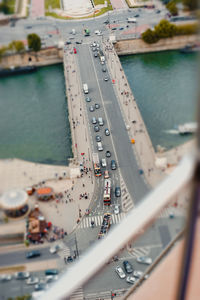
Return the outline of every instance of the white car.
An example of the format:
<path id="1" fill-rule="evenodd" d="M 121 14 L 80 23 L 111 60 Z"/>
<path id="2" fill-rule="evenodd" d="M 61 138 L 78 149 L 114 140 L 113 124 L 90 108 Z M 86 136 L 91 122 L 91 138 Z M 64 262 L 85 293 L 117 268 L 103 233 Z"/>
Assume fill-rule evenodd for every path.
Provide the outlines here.
<path id="1" fill-rule="evenodd" d="M 132 276 L 127 276 L 126 281 L 128 283 L 134 284 L 136 282 L 136 278 Z"/>
<path id="2" fill-rule="evenodd" d="M 45 282 L 45 283 L 49 283 L 53 281 L 55 281 L 59 278 L 58 277 L 57 275 L 48 275 L 47 277 L 46 275 Z"/>
<path id="3" fill-rule="evenodd" d="M 124 279 L 126 276 L 122 268 L 118 266 L 115 268 L 115 270 L 116 272 L 121 279 Z"/>
<path id="4" fill-rule="evenodd" d="M 9 281 L 12 279 L 12 275 L 8 274 L 4 274 L 0 275 L 0 281 L 4 282 Z"/>
<path id="5" fill-rule="evenodd" d="M 29 277 L 26 281 L 27 286 L 28 285 L 37 284 L 39 283 L 39 279 L 36 277 Z"/>
<path id="6" fill-rule="evenodd" d="M 144 256 L 139 257 L 137 258 L 137 262 L 149 265 L 152 263 L 152 259 L 150 257 Z"/>
<path id="7" fill-rule="evenodd" d="M 143 273 L 144 272 L 140 271 L 135 270 L 133 273 L 134 277 L 139 278 L 141 278 L 143 274 Z"/>
<path id="8" fill-rule="evenodd" d="M 116 205 L 114 207 L 114 214 L 117 214 L 115 215 L 119 214 L 119 207 L 120 206 Z"/>
<path id="9" fill-rule="evenodd" d="M 61 246 L 57 244 L 58 245 L 54 245 L 49 249 L 51 250 L 49 250 L 51 254 L 55 254 L 56 253 L 61 249 L 63 248 Z"/>

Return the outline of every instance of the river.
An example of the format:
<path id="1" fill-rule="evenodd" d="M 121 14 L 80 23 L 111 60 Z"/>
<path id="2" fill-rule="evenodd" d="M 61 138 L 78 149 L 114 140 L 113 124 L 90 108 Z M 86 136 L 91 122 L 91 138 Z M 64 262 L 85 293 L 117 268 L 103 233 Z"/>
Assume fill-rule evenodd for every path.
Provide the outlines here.
<path id="1" fill-rule="evenodd" d="M 63 72 L 63 65 L 57 65 L 39 68 L 36 73 L 7 77 L 0 80 L 0 158 L 12 158 L 14 157 L 35 162 L 63 165 L 68 164 L 68 158 L 72 158 L 70 126 L 68 119 L 68 109 L 65 94 L 65 86 Z M 177 125 L 195 120 L 197 85 L 197 58 L 195 54 L 181 54 L 177 51 L 128 56 L 120 58 L 123 67 L 143 117 L 154 146 L 159 145 L 166 147 L 168 149 L 184 142 L 190 138 L 189 136 L 179 136 L 174 129 Z"/>

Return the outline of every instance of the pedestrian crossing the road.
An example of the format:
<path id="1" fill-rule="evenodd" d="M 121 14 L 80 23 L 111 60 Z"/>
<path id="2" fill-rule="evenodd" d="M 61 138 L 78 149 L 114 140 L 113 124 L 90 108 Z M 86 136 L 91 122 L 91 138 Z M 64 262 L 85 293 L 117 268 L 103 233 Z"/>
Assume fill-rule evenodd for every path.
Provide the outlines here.
<path id="1" fill-rule="evenodd" d="M 121 175 L 120 177 L 121 191 L 121 195 L 122 207 L 125 212 L 127 212 L 133 208 L 134 206 L 134 204 L 132 198 L 131 198 L 129 193 L 128 192 L 126 185 Z"/>
<path id="2" fill-rule="evenodd" d="M 87 217 L 83 218 L 82 222 L 79 224 L 79 228 L 87 228 L 92 227 L 91 223 L 92 221 L 94 222 L 94 226 L 101 226 L 101 225 L 103 221 L 103 215 L 99 216 L 95 215 L 97 216 Z M 117 215 L 112 215 L 112 224 L 116 224 L 120 222 L 125 216 L 125 213 L 121 213 Z"/>
<path id="3" fill-rule="evenodd" d="M 150 250 L 149 247 L 140 247 L 136 248 L 133 248 L 130 252 L 132 256 L 136 258 L 142 256 L 146 256 L 148 255 Z"/>
<path id="4" fill-rule="evenodd" d="M 75 291 L 73 293 L 69 298 L 71 300 L 83 300 L 84 298 L 82 287 L 79 288 Z"/>
<path id="5" fill-rule="evenodd" d="M 178 216 L 184 216 L 186 215 L 186 211 L 185 208 L 179 207 L 175 207 L 171 206 L 173 207 L 168 207 L 163 210 L 159 215 L 158 218 L 169 218 L 170 216 L 170 215 L 175 217 Z"/>
<path id="6" fill-rule="evenodd" d="M 58 251 L 58 255 L 62 258 L 64 259 L 64 257 L 66 257 L 70 256 L 70 248 L 65 245 L 63 241 L 61 244 L 62 250 Z"/>

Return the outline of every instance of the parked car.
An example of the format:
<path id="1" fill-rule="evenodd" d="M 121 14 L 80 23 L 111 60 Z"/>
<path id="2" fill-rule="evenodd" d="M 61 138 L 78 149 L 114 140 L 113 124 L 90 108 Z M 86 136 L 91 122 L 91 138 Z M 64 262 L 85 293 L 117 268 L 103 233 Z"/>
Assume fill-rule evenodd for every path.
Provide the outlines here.
<path id="1" fill-rule="evenodd" d="M 96 118 L 94 116 L 92 119 L 92 124 L 96 124 L 97 122 Z"/>
<path id="2" fill-rule="evenodd" d="M 12 275 L 8 274 L 4 274 L 0 275 L 0 282 L 4 282 L 9 281 L 12 279 Z"/>
<path id="3" fill-rule="evenodd" d="M 137 258 L 137 262 L 149 265 L 152 263 L 152 259 L 149 257 L 145 256 L 141 256 Z"/>
<path id="4" fill-rule="evenodd" d="M 106 152 L 106 157 L 111 157 L 111 153 L 108 149 Z"/>
<path id="5" fill-rule="evenodd" d="M 53 275 L 58 275 L 59 271 L 56 269 L 47 269 L 46 271 L 45 269 L 45 274 L 46 276 Z"/>
<path id="6" fill-rule="evenodd" d="M 94 111 L 94 107 L 92 106 L 90 106 L 89 109 L 90 112 L 93 112 Z"/>
<path id="7" fill-rule="evenodd" d="M 111 168 L 112 170 L 116 170 L 116 164 L 115 160 L 111 160 Z"/>
<path id="8" fill-rule="evenodd" d="M 86 102 L 91 102 L 91 98 L 89 97 L 87 97 L 85 98 Z"/>
<path id="9" fill-rule="evenodd" d="M 116 187 L 115 190 L 115 195 L 116 197 L 120 197 L 121 195 L 121 188 L 120 187 Z"/>
<path id="10" fill-rule="evenodd" d="M 126 281 L 127 283 L 134 284 L 136 281 L 136 279 L 132 276 L 127 276 Z"/>
<path id="11" fill-rule="evenodd" d="M 28 272 L 19 272 L 15 273 L 15 278 L 18 279 L 26 279 L 30 277 L 30 273 Z"/>
<path id="12" fill-rule="evenodd" d="M 108 128 L 106 128 L 105 131 L 105 135 L 108 136 L 110 135 L 110 132 Z"/>
<path id="13" fill-rule="evenodd" d="M 123 260 L 123 265 L 126 272 L 129 274 L 133 272 L 133 268 L 129 261 L 125 260 L 124 262 Z"/>
<path id="14" fill-rule="evenodd" d="M 51 250 L 49 250 L 51 254 L 54 254 L 58 252 L 62 247 L 61 246 L 57 244 L 58 245 L 54 245 L 49 249 Z"/>
<path id="15" fill-rule="evenodd" d="M 34 288 L 36 292 L 37 291 L 40 291 L 45 289 L 48 287 L 43 283 L 39 283 L 37 284 L 36 284 Z"/>
<path id="16" fill-rule="evenodd" d="M 39 281 L 38 277 L 30 277 L 26 280 L 26 284 L 29 285 L 38 284 L 39 282 Z"/>
<path id="17" fill-rule="evenodd" d="M 101 142 L 101 136 L 97 135 L 96 137 L 96 141 L 99 142 Z"/>
<path id="18" fill-rule="evenodd" d="M 57 275 L 52 276 L 54 275 L 48 275 L 50 276 L 46 276 L 45 281 L 45 283 L 49 283 L 53 281 L 55 281 L 59 278 L 58 277 Z"/>
<path id="19" fill-rule="evenodd" d="M 106 75 L 104 78 L 104 81 L 108 81 L 109 79 L 108 75 L 107 77 Z"/>
<path id="20" fill-rule="evenodd" d="M 126 276 L 123 270 L 120 266 L 117 266 L 115 269 L 116 272 L 121 279 L 125 278 Z"/>
<path id="21" fill-rule="evenodd" d="M 31 251 L 26 254 L 26 258 L 28 259 L 37 257 L 41 255 L 40 251 L 36 250 L 32 250 L 34 251 Z"/>
<path id="22" fill-rule="evenodd" d="M 143 274 L 143 272 L 141 271 L 136 270 L 134 271 L 133 272 L 134 277 L 139 278 L 141 278 Z"/>
<path id="23" fill-rule="evenodd" d="M 116 205 L 114 207 L 114 214 L 117 214 L 115 215 L 119 214 L 119 207 L 120 206 Z"/>
<path id="24" fill-rule="evenodd" d="M 94 131 L 97 132 L 101 131 L 100 130 L 99 126 L 97 125 L 94 126 Z"/>
<path id="25" fill-rule="evenodd" d="M 96 103 L 95 104 L 95 108 L 98 109 L 100 108 L 100 104 Z"/>

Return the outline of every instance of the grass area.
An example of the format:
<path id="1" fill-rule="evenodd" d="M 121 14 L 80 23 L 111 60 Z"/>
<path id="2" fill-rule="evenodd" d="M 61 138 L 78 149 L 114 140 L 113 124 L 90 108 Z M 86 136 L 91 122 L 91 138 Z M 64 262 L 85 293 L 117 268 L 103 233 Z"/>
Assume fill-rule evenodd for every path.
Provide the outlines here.
<path id="1" fill-rule="evenodd" d="M 56 8 L 60 9 L 60 0 L 45 0 L 45 9 L 48 10 L 50 6 L 53 10 L 54 9 Z"/>
<path id="2" fill-rule="evenodd" d="M 105 2 L 105 0 L 93 0 L 94 4 L 97 5 L 104 4 Z M 110 1 L 108 0 L 108 5 Z"/>
<path id="3" fill-rule="evenodd" d="M 9 267 L 1 267 L 0 269 L 0 273 L 7 273 L 18 272 L 23 271 L 25 270 L 25 266 L 21 265 L 17 266 L 13 267 L 15 266 Z"/>

